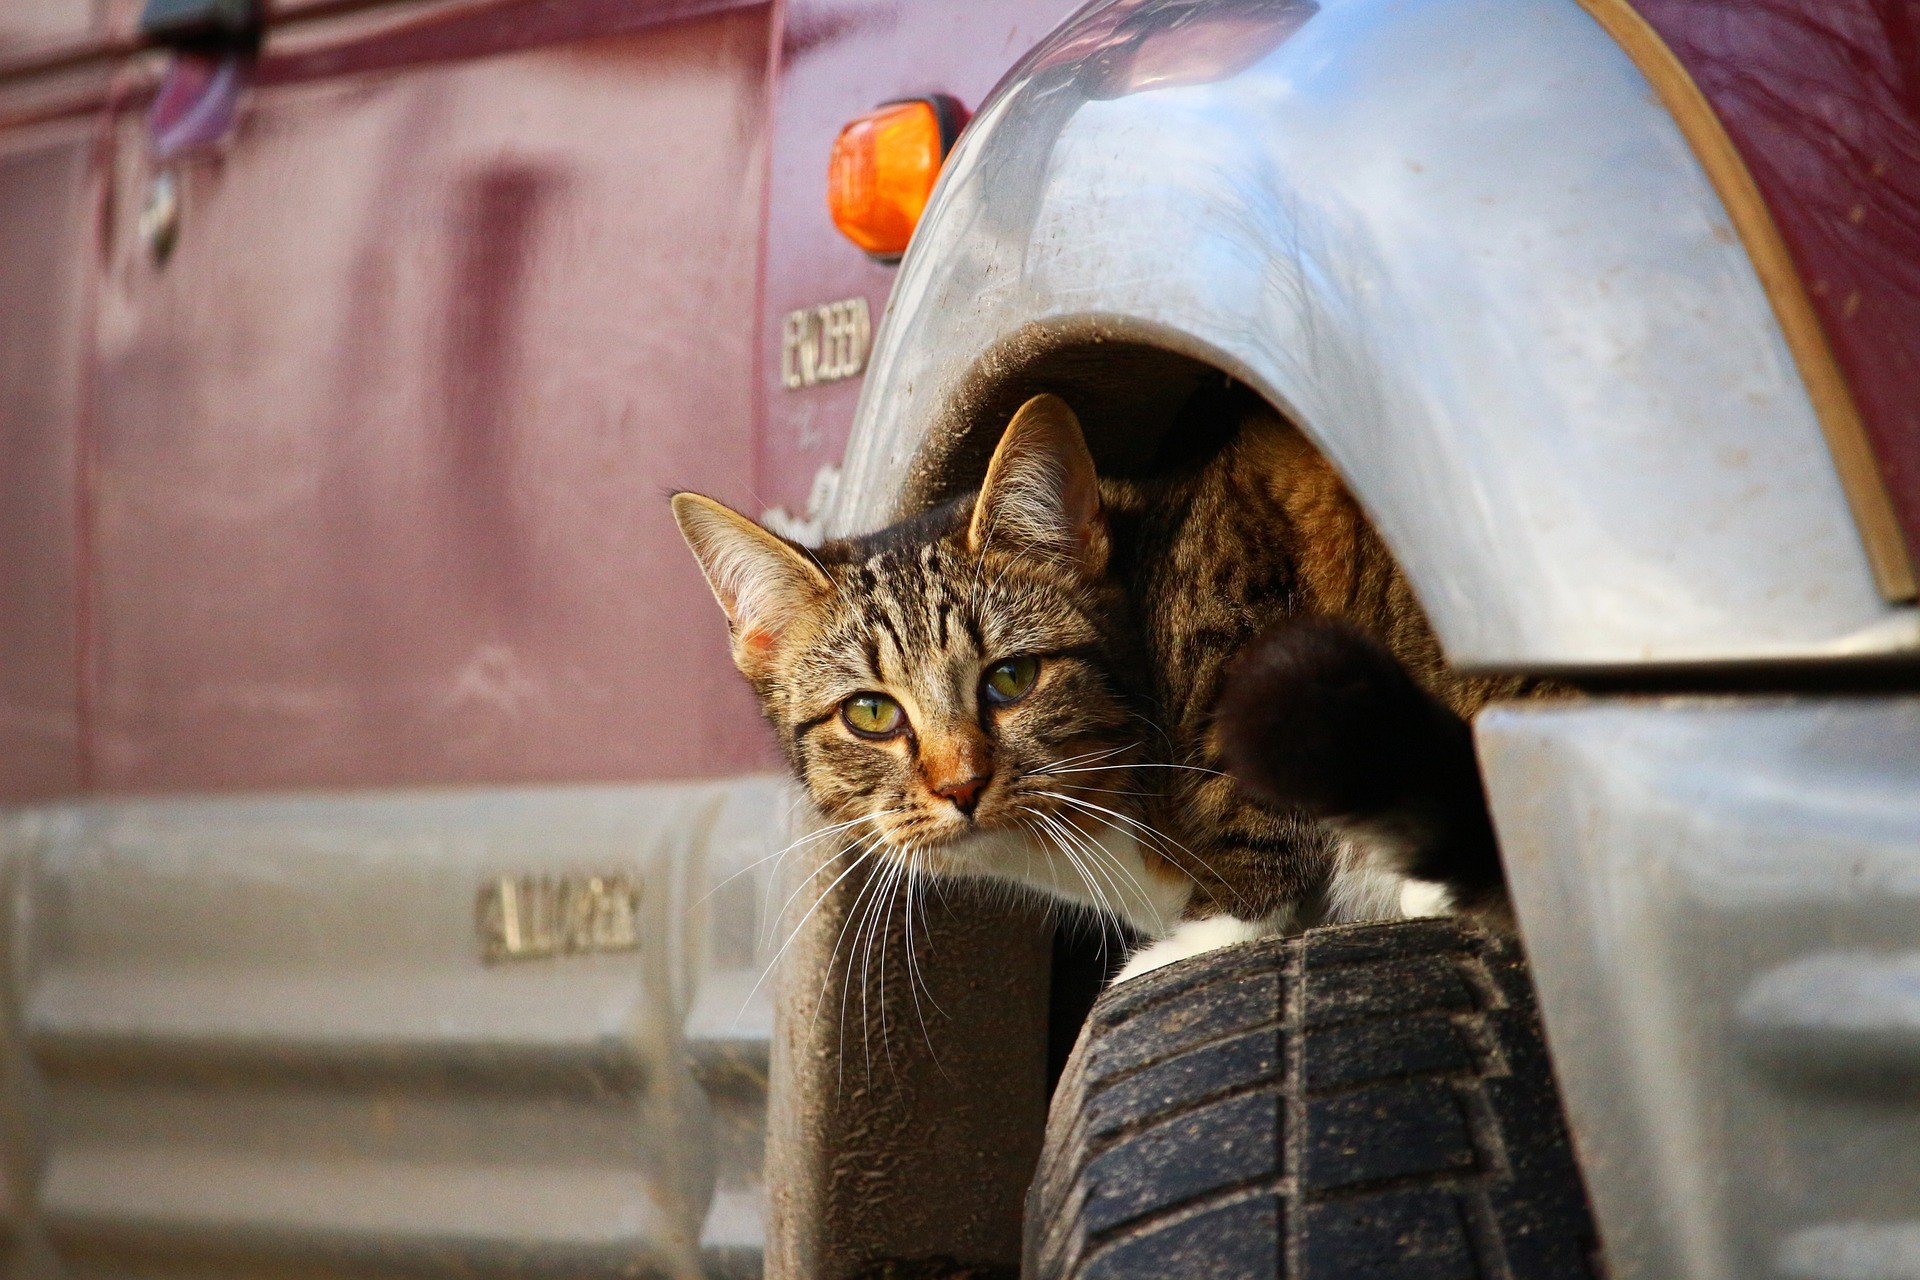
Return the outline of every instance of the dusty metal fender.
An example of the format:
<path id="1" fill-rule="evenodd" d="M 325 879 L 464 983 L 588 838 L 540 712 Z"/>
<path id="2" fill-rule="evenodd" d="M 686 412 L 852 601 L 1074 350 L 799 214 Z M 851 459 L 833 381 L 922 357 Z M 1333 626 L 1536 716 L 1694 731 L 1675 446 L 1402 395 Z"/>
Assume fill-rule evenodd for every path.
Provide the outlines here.
<path id="1" fill-rule="evenodd" d="M 1453 661 L 1474 668 L 1568 671 L 1883 654 L 1920 645 L 1920 612 L 1886 602 L 1877 587 L 1812 403 L 1759 277 L 1702 163 L 1637 66 L 1574 0 L 1218 0 L 1122 3 L 1085 10 L 1026 59 L 984 106 L 959 145 L 900 272 L 862 395 L 835 521 L 844 530 L 874 526 L 957 435 L 998 426 L 974 421 L 982 387 L 1048 343 L 1142 342 L 1203 360 L 1252 386 L 1292 416 L 1340 468 L 1407 570 Z"/>

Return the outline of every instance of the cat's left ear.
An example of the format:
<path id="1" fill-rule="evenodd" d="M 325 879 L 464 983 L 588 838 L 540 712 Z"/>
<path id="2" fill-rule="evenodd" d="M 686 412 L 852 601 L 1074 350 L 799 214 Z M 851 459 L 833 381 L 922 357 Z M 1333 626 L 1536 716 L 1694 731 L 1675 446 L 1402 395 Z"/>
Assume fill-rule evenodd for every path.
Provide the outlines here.
<path id="1" fill-rule="evenodd" d="M 1109 539 L 1094 464 L 1078 420 L 1063 399 L 1045 393 L 1028 401 L 1013 417 L 993 455 L 968 530 L 969 549 L 977 556 L 992 544 L 1015 546 L 1072 561 L 1093 577 L 1104 572 L 1109 554 Z"/>

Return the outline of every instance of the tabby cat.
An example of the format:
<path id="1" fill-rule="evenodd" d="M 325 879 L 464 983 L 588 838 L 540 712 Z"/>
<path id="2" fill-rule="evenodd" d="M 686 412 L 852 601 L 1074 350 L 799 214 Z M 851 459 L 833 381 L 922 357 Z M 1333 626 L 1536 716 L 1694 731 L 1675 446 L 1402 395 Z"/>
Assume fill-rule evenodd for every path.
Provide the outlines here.
<path id="1" fill-rule="evenodd" d="M 1077 420 L 1063 400 L 1043 394 L 1019 409 L 997 447 L 981 490 L 875 533 L 803 549 L 702 495 L 675 494 L 674 514 L 731 624 L 733 654 L 821 815 L 847 835 L 848 852 L 875 853 L 929 874 L 998 877 L 1114 914 L 1151 941 L 1122 969 L 1121 979 L 1200 950 L 1318 923 L 1394 916 L 1423 879 L 1445 883 L 1463 906 L 1498 909 L 1500 878 L 1462 718 L 1503 687 L 1450 673 L 1404 579 L 1331 468 L 1297 431 L 1267 411 L 1254 412 L 1215 455 L 1179 473 L 1145 482 L 1098 477 Z"/>

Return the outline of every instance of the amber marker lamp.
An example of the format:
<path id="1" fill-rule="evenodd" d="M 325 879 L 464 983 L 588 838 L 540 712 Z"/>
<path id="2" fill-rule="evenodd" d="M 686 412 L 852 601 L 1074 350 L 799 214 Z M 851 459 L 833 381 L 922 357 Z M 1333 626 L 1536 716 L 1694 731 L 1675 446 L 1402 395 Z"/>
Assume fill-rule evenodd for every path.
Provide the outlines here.
<path id="1" fill-rule="evenodd" d="M 935 184 L 942 165 L 968 113 L 954 98 L 937 95 L 883 104 L 844 125 L 833 145 L 828 176 L 828 205 L 835 226 L 870 256 L 884 262 L 896 262 L 905 250 Z"/>

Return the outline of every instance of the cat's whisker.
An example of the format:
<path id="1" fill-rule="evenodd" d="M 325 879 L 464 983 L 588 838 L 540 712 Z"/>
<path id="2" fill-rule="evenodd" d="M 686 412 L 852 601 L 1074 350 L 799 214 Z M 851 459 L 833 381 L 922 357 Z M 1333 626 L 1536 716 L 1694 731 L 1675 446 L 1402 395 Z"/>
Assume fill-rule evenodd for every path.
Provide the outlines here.
<path id="1" fill-rule="evenodd" d="M 1062 770 L 1069 766 L 1090 764 L 1138 747 L 1143 744 L 1135 742 L 1103 749 L 1098 749 L 1071 756 L 1036 767 L 1028 771 L 1029 775 L 1042 774 Z M 1110 768 L 1127 766 L 1103 766 Z"/>
<path id="2" fill-rule="evenodd" d="M 1054 785 L 1075 791 L 1082 791 L 1140 798 L 1152 798 L 1155 793 L 1134 789 L 1106 788 L 1066 782 L 1059 782 Z"/>
<path id="3" fill-rule="evenodd" d="M 827 837 L 896 810 L 890 810 L 875 814 L 866 815 L 801 835 L 782 848 L 759 858 L 736 870 L 712 886 L 693 905 L 698 906 L 703 904 L 717 892 L 733 881 L 769 862 L 781 858 L 807 844 Z"/>
<path id="4" fill-rule="evenodd" d="M 1156 849 L 1164 855 L 1171 853 L 1169 847 L 1177 850 L 1219 880 L 1218 873 L 1197 853 L 1188 846 L 1172 838 L 1151 825 L 1106 807 L 1070 796 L 1054 793 L 1052 798 L 1074 805 L 1083 810 L 1093 811 L 1096 816 L 1104 814 L 1128 824 L 1132 831 L 1150 838 Z"/>
<path id="5" fill-rule="evenodd" d="M 808 921 L 830 898 L 834 889 L 876 853 L 877 847 L 863 848 L 857 843 L 836 856 L 834 860 L 860 847 L 860 856 L 854 859 L 820 894 L 799 920 L 780 947 L 764 968 L 742 1004 L 742 1008 L 750 1007 L 754 996 L 774 971 L 782 957 L 800 935 Z M 811 874 L 801 887 L 814 878 Z M 816 1000 L 816 1018 L 820 1001 Z"/>
<path id="6" fill-rule="evenodd" d="M 1138 711 L 1125 709 L 1124 713 L 1127 717 L 1137 720 L 1146 725 L 1153 735 L 1167 750 L 1170 755 L 1174 750 L 1174 741 L 1161 723 Z"/>
<path id="7" fill-rule="evenodd" d="M 1098 839 L 1076 827 L 1062 815 L 1060 820 L 1081 836 L 1089 862 L 1110 881 L 1118 884 L 1123 897 L 1129 889 L 1139 903 L 1143 919 L 1159 919 L 1160 912 L 1131 870 Z M 1122 834 L 1128 834 L 1122 829 L 1116 828 Z"/>
<path id="8" fill-rule="evenodd" d="M 1063 767 L 1103 760 L 1140 746 L 1139 741 L 1105 748 L 1091 750 L 1050 762 L 1047 767 Z"/>
<path id="9" fill-rule="evenodd" d="M 1095 772 L 1117 767 L 1123 767 L 1131 769 L 1162 769 L 1192 771 L 1219 777 L 1228 778 L 1232 776 L 1223 771 L 1199 766 L 1165 763 L 1142 762 L 1121 766 L 1112 766 L 1104 765 L 1050 770 L 1051 772 L 1064 773 Z"/>
<path id="10" fill-rule="evenodd" d="M 1238 903 L 1245 905 L 1244 896 L 1203 858 L 1186 845 L 1145 823 L 1092 802 L 1057 793 L 1046 793 L 1053 798 L 1089 811 L 1109 815 L 1126 823 L 1155 842 L 1154 847 L 1165 856 L 1170 856 L 1169 844 L 1207 873 L 1218 884 L 1229 889 Z"/>
<path id="11" fill-rule="evenodd" d="M 1048 816 L 1036 811 L 1033 816 L 1049 829 L 1047 834 L 1041 837 L 1041 842 L 1052 848 L 1067 861 L 1086 888 L 1094 911 L 1099 915 L 1115 920 L 1124 919 L 1124 913 L 1117 909 L 1110 900 L 1108 890 L 1094 874 L 1090 867 Z"/>
<path id="12" fill-rule="evenodd" d="M 1044 792 L 1048 797 L 1098 815 L 1124 823 L 1132 832 L 1152 840 L 1157 851 L 1166 852 L 1169 845 L 1192 857 L 1192 852 L 1183 844 L 1146 823 L 1129 815 L 1096 803 L 1058 792 Z"/>
<path id="13" fill-rule="evenodd" d="M 908 888 L 909 892 L 909 909 L 913 907 L 917 895 L 922 929 L 927 929 L 926 916 L 926 898 L 928 885 L 933 878 L 913 864 L 923 846 L 916 846 L 913 851 L 913 857 L 909 862 Z M 950 1016 L 933 995 L 932 988 L 923 982 L 922 987 L 930 1004 L 944 1017 Z M 911 961 L 914 957 L 911 950 L 912 934 L 910 927 L 908 935 Z"/>
<path id="14" fill-rule="evenodd" d="M 847 906 L 845 918 L 830 953 L 826 967 L 829 976 L 850 928 L 854 930 L 854 947 L 857 948 L 860 935 L 859 927 L 863 922 L 861 907 L 871 891 L 875 888 L 877 878 L 870 870 L 869 874 L 856 891 L 854 900 Z M 869 857 L 884 862 L 885 837 L 869 836 L 869 843 L 862 860 Z"/>
<path id="15" fill-rule="evenodd" d="M 1169 844 L 1203 870 L 1216 882 L 1232 891 L 1236 901 L 1244 904 L 1244 897 L 1201 856 L 1189 847 L 1142 821 L 1089 801 L 1058 793 L 1049 793 L 1053 798 L 1099 815 L 1103 814 L 1124 822 L 1140 834 L 1152 839 L 1155 849 L 1164 856 L 1170 856 Z"/>
<path id="16" fill-rule="evenodd" d="M 817 878 L 831 869 L 841 859 L 862 848 L 863 840 L 854 840 L 835 852 L 820 859 L 817 865 L 803 877 L 777 911 L 768 911 L 763 901 L 760 941 L 763 945 L 777 930 L 786 911 L 797 897 L 804 892 Z M 767 896 L 768 901 L 775 887 L 770 884 Z"/>
<path id="17" fill-rule="evenodd" d="M 1084 835 L 1058 815 L 1036 812 L 1036 817 L 1056 834 L 1056 843 L 1080 871 L 1101 907 L 1116 919 L 1124 917 L 1125 886 L 1092 856 L 1091 843 Z M 1109 890 L 1118 897 L 1118 904 L 1113 903 L 1108 896 Z"/>
<path id="18" fill-rule="evenodd" d="M 892 1066 L 885 988 L 886 945 L 892 912 L 892 903 L 904 865 L 896 847 L 893 857 L 884 859 L 880 871 L 863 886 L 849 915 L 858 914 L 858 922 L 848 954 L 848 985 L 844 986 L 841 1023 L 842 1053 L 844 1058 L 845 1000 L 853 975 L 853 961 L 856 951 L 860 956 L 861 1023 L 863 1060 L 870 1082 L 872 1070 L 871 1040 L 872 1018 L 870 998 L 878 997 L 883 1051 Z M 877 993 L 871 976 L 876 939 L 880 945 L 880 968 Z"/>
<path id="19" fill-rule="evenodd" d="M 805 876 L 782 903 L 778 911 L 765 913 L 766 928 L 769 936 L 792 903 L 808 886 L 811 882 L 836 861 L 850 852 L 876 839 L 885 842 L 887 832 L 881 831 L 863 835 L 850 843 L 835 854 L 823 859 L 818 867 Z M 895 808 L 876 812 L 851 821 L 848 826 L 856 825 L 861 822 L 873 822 L 904 810 Z"/>
<path id="20" fill-rule="evenodd" d="M 1127 921 L 1132 918 L 1124 908 L 1128 887 L 1125 882 L 1117 878 L 1103 860 L 1095 856 L 1087 845 L 1064 832 L 1073 830 L 1067 827 L 1058 838 L 1063 851 L 1073 847 L 1081 849 L 1078 854 L 1068 854 L 1081 869 L 1082 878 L 1092 886 L 1097 908 L 1108 918 L 1115 921 Z"/>
<path id="21" fill-rule="evenodd" d="M 924 878 L 916 879 L 914 862 L 921 848 L 917 845 L 908 849 L 906 854 L 905 925 L 906 953 L 910 993 L 923 1040 L 936 1067 L 940 1066 L 920 1002 L 920 990 L 925 987 L 928 1001 L 945 1017 L 945 1012 L 934 998 L 930 987 L 926 987 L 920 973 L 913 940 L 915 890 Z"/>
<path id="22" fill-rule="evenodd" d="M 846 941 L 848 928 L 853 928 L 853 942 L 849 948 L 846 980 L 843 984 L 839 1023 L 839 1060 L 844 1073 L 845 1055 L 846 1010 L 848 995 L 852 987 L 854 954 L 858 951 L 867 920 L 868 909 L 877 896 L 884 873 L 880 875 L 870 873 L 856 893 L 824 968 L 821 994 L 816 998 L 813 1021 L 817 1022 L 827 985 L 832 979 L 842 944 Z M 861 989 L 863 1014 L 862 1027 L 864 1047 L 866 1030 L 865 1008 L 866 990 L 863 978 Z"/>
<path id="23" fill-rule="evenodd" d="M 1098 841 L 1089 841 L 1091 855 L 1113 866 L 1112 874 L 1123 875 L 1132 882 L 1132 873 L 1114 854 Z M 1140 835 L 1097 813 L 1087 815 L 1120 835 L 1138 840 Z M 1151 828 L 1142 827 L 1143 832 L 1156 838 L 1154 846 L 1163 856 L 1168 856 L 1167 850 L 1159 844 L 1160 834 Z M 1193 860 L 1205 865 L 1202 859 L 1188 851 Z M 1157 915 L 1157 911 L 1148 903 L 1148 913 Z M 1054 797 L 1061 800 L 1067 797 Z"/>
<path id="24" fill-rule="evenodd" d="M 848 955 L 848 981 L 843 987 L 843 1013 L 841 1019 L 841 1031 L 844 1038 L 845 1025 L 844 1004 L 846 993 L 852 986 L 854 956 L 860 952 L 862 939 L 869 938 L 875 908 L 883 896 L 888 867 L 883 862 L 864 887 L 868 890 Z M 859 992 L 860 998 L 861 1047 L 869 1084 L 872 1072 L 871 1047 L 871 1022 L 869 1004 L 871 985 L 868 979 L 869 965 L 863 960 L 860 970 Z M 867 956 L 871 954 L 869 941 Z"/>
<path id="25" fill-rule="evenodd" d="M 1104 877 L 1096 875 L 1094 867 L 1086 860 L 1083 851 L 1079 850 L 1066 829 L 1049 815 L 1036 813 L 1035 817 L 1049 832 L 1049 843 L 1066 859 L 1086 887 L 1095 909 L 1106 916 L 1116 919 L 1122 918 L 1124 914 L 1111 899 L 1110 892 L 1118 888 Z"/>
<path id="26" fill-rule="evenodd" d="M 896 858 L 889 891 L 881 952 L 882 1012 L 883 1047 L 891 1069 L 897 1070 L 891 1051 L 891 1045 L 888 1036 L 888 1008 L 885 1001 L 884 990 L 888 948 L 891 942 L 891 921 L 897 904 L 905 913 L 911 866 L 904 856 Z M 909 998 L 913 997 L 911 966 L 908 970 Z"/>
<path id="27" fill-rule="evenodd" d="M 1080 857 L 1070 854 L 1077 866 L 1085 859 L 1083 878 L 1095 873 L 1113 890 L 1117 901 L 1109 903 L 1107 896 L 1096 889 L 1095 897 L 1115 920 L 1126 920 L 1128 916 L 1124 909 L 1130 889 L 1140 903 L 1146 916 L 1151 917 L 1157 915 L 1150 898 L 1129 872 L 1092 838 L 1075 827 L 1062 816 L 1035 811 L 1035 816 L 1058 833 L 1064 850 L 1068 845 L 1078 849 Z"/>
<path id="28" fill-rule="evenodd" d="M 885 883 L 880 900 L 885 906 L 876 914 L 875 928 L 869 938 L 868 947 L 870 955 L 875 934 L 879 941 L 878 994 L 883 1051 L 890 1069 L 897 1075 L 897 1068 L 892 1060 L 890 1040 L 889 1010 L 886 998 L 887 956 L 891 932 L 891 921 L 905 864 L 897 858 L 891 860 L 885 874 Z M 865 963 L 863 960 L 863 995 L 868 988 L 865 979 Z M 871 1069 L 870 1047 L 867 1052 L 870 1073 Z"/>
<path id="29" fill-rule="evenodd" d="M 878 906 L 885 897 L 887 879 L 891 870 L 891 863 L 883 863 L 868 885 L 872 891 L 861 914 L 861 922 L 855 933 L 853 946 L 849 952 L 848 977 L 852 978 L 852 963 L 855 952 L 860 952 L 863 936 L 867 943 L 861 960 L 859 989 L 860 995 L 861 1047 L 869 1085 L 872 1078 L 871 1036 L 872 1024 L 869 1004 L 873 989 L 870 974 L 873 928 Z M 883 1041 L 885 1008 L 882 992 Z M 844 1034 L 845 1017 L 841 1021 Z"/>
<path id="30" fill-rule="evenodd" d="M 1068 757 L 1029 768 L 1013 784 L 1026 794 L 1048 795 L 1048 786 L 1060 786 L 1083 790 L 1103 790 L 1086 784 L 1071 783 L 1056 775 L 1092 772 L 1106 774 L 1120 772 L 1136 767 L 1132 764 L 1111 761 L 1110 757 L 1141 745 L 1136 742 Z M 1115 791 L 1114 794 L 1133 794 L 1145 796 L 1148 792 L 1127 792 Z"/>
<path id="31" fill-rule="evenodd" d="M 900 857 L 892 896 L 899 901 L 903 922 L 902 958 L 906 969 L 909 999 L 913 1004 L 918 1017 L 917 996 L 915 992 L 911 948 L 911 897 L 912 877 L 911 850 Z M 891 936 L 890 922 L 893 908 L 889 905 L 889 940 Z M 883 947 L 882 963 L 883 973 L 886 960 Z M 889 1047 L 889 1061 L 891 1066 L 891 1052 Z"/>
<path id="32" fill-rule="evenodd" d="M 1186 845 L 1139 819 L 1093 802 L 1056 792 L 1045 792 L 1046 796 L 1088 812 L 1106 825 L 1123 834 L 1148 840 L 1156 851 L 1166 856 L 1176 849 L 1212 874 L 1212 868 L 1197 854 Z M 1126 825 L 1116 827 L 1114 819 Z"/>
<path id="33" fill-rule="evenodd" d="M 1107 905 L 1103 894 L 1073 852 L 1060 844 L 1058 837 L 1042 831 L 1024 816 L 1016 815 L 1016 819 L 1034 840 L 1044 847 L 1052 848 L 1063 856 L 1083 882 L 1094 905 L 1096 911 L 1111 915 L 1111 910 Z M 1036 810 L 1026 810 L 1033 819 L 1044 819 L 1044 815 Z"/>

